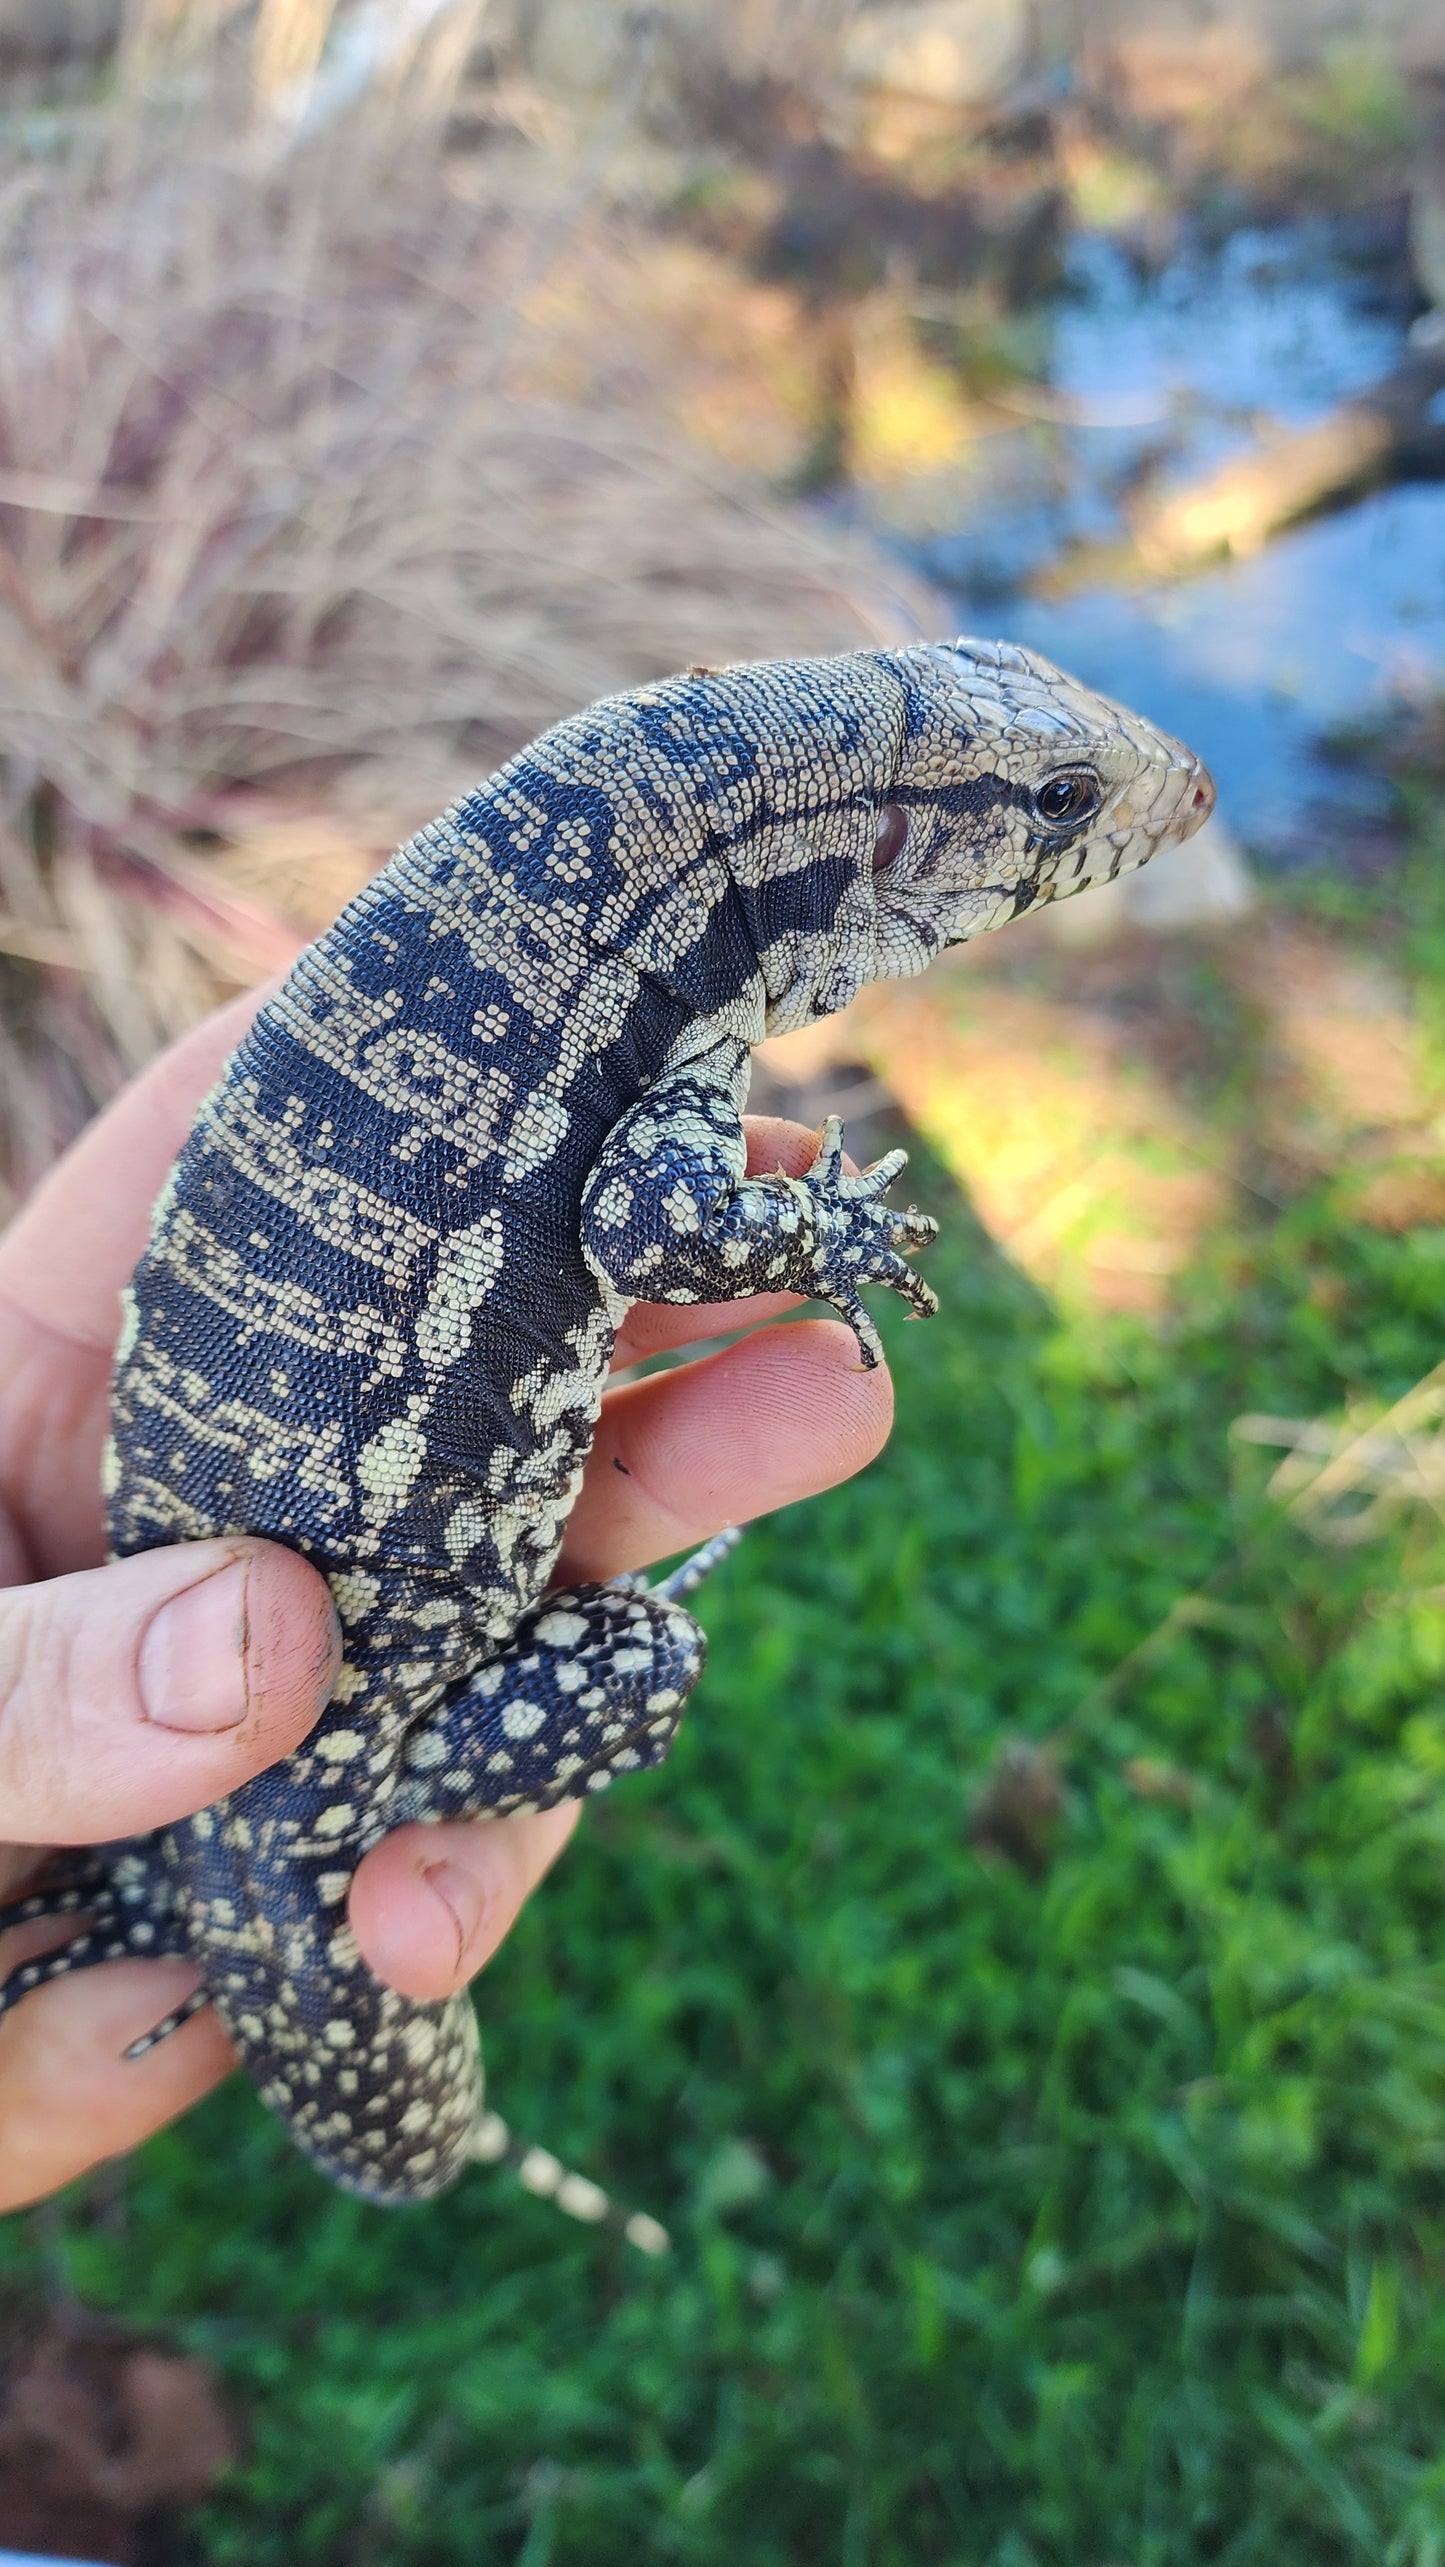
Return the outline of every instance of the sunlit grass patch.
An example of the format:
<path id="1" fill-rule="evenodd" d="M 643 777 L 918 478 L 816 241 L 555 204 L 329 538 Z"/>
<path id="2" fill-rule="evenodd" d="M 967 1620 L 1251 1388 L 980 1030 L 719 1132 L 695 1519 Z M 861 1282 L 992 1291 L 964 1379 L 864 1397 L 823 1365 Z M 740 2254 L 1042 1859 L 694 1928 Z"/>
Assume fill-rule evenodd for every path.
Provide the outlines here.
<path id="1" fill-rule="evenodd" d="M 1236 1123 L 1169 1079 L 1128 1027 L 1093 997 L 1068 991 L 1068 970 L 993 970 L 993 955 L 980 948 L 938 966 L 921 985 L 885 986 L 866 993 L 841 1021 L 770 1045 L 767 1058 L 780 1076 L 826 1056 L 868 1061 L 961 1186 L 990 1234 L 1016 1263 L 1070 1306 L 1158 1311 L 1167 1305 L 1171 1284 L 1233 1210 L 1238 1138 Z"/>
<path id="2" fill-rule="evenodd" d="M 1228 1151 L 1143 1060 L 1132 1058 L 1105 1019 L 1056 995 L 1004 989 L 962 971 L 922 997 L 873 992 L 858 1009 L 864 1043 L 906 1110 L 969 1193 L 992 1236 L 1027 1270 L 1056 1290 L 1114 1307 L 1157 1307 L 1226 1203 Z"/>
<path id="3" fill-rule="evenodd" d="M 1445 1213 L 1445 1089 L 1427 982 L 1412 995 L 1407 956 L 1393 934 L 1387 951 L 1362 952 L 1359 935 L 1271 900 L 1243 925 L 1193 938 L 1125 932 L 1099 947 L 1051 942 L 1047 917 L 964 950 L 915 982 L 868 991 L 844 1017 L 767 1047 L 778 1077 L 812 1078 L 826 1061 L 867 1061 L 969 1195 L 991 1237 L 1068 1308 L 1167 1313 L 1179 1282 L 1203 1256 L 1243 1250 L 1263 1208 L 1280 1209 L 1306 1185 L 1331 1179 L 1347 1222 L 1399 1233 L 1434 1227 Z"/>

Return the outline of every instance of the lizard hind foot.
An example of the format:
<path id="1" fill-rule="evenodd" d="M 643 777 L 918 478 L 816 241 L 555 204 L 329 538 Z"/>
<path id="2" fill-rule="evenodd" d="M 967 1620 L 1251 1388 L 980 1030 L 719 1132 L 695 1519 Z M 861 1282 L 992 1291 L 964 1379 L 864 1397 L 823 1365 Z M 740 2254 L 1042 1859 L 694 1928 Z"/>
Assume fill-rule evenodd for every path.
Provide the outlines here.
<path id="1" fill-rule="evenodd" d="M 144 2034 L 128 2045 L 122 2055 L 128 2061 L 138 2060 L 176 2032 L 188 2021 L 212 2004 L 212 1992 L 203 1984 L 193 1991 L 175 2008 Z"/>
<path id="2" fill-rule="evenodd" d="M 43 1888 L 0 1903 L 0 1933 L 33 1921 L 92 1911 L 107 1901 L 103 1875 L 97 1866 L 91 1877 L 48 1884 Z M 114 1899 L 109 1899 L 109 1905 L 114 1910 Z"/>
<path id="3" fill-rule="evenodd" d="M 34 1922 L 72 1916 L 81 1921 L 71 1937 L 10 1970 L 0 1983 L 0 2018 L 34 1991 L 59 1979 L 114 1960 L 184 1956 L 189 1952 L 165 1870 L 153 1846 L 139 1840 L 98 1860 L 87 1856 L 36 1890 L 0 1904 L 0 1933 Z"/>
<path id="4" fill-rule="evenodd" d="M 118 1959 L 156 1956 L 157 1945 L 136 1943 L 128 1926 L 101 1902 L 91 1900 L 86 1907 L 95 1920 L 86 1930 L 12 1971 L 0 1987 L 0 2017 L 11 2010 L 26 1996 L 62 1977 Z"/>
<path id="5" fill-rule="evenodd" d="M 687 1698 L 702 1671 L 707 1643 L 699 1626 L 671 1598 L 626 1580 L 556 1589 L 520 1619 L 513 1643 L 456 1687 L 409 1736 L 404 1772 L 390 1803 L 393 1822 L 528 1813 L 605 1789 L 616 1776 L 661 1763 L 671 1745 Z"/>

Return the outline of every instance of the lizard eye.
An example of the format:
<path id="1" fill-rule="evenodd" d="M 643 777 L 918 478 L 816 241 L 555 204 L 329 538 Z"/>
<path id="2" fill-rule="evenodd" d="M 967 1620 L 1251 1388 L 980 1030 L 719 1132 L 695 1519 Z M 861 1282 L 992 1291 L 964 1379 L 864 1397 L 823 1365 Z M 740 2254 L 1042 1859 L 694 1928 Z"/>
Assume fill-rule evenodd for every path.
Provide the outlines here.
<path id="1" fill-rule="evenodd" d="M 1077 825 L 1095 815 L 1100 808 L 1102 795 L 1099 779 L 1087 766 L 1059 770 L 1041 785 L 1034 797 L 1035 810 L 1041 822 L 1051 830 Z"/>
<path id="2" fill-rule="evenodd" d="M 897 803 L 884 805 L 879 814 L 872 858 L 872 870 L 876 874 L 886 871 L 903 851 L 908 839 L 909 823 L 907 812 Z"/>

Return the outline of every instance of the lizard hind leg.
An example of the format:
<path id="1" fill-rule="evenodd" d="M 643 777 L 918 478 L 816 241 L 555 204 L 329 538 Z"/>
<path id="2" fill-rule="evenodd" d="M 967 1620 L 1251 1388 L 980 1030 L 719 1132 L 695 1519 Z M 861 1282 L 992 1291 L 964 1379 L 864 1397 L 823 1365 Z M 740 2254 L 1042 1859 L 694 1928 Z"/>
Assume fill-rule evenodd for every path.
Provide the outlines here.
<path id="1" fill-rule="evenodd" d="M 660 1764 L 672 1744 L 686 1699 L 702 1672 L 707 1643 L 699 1626 L 662 1590 L 639 1592 L 627 1582 L 578 1585 L 552 1593 L 521 1619 L 514 1639 L 498 1657 L 459 1684 L 408 1740 L 405 1773 L 388 1814 L 394 1822 L 532 1811 L 603 1790 L 617 1774 Z"/>
<path id="2" fill-rule="evenodd" d="M 109 1898 L 104 1886 L 104 1874 L 98 1866 L 85 1879 L 48 1883 L 41 1889 L 16 1896 L 0 1904 L 0 1933 L 34 1921 L 87 1912 Z"/>
<path id="3" fill-rule="evenodd" d="M 0 1934 L 20 1925 L 72 1915 L 81 1921 L 78 1931 L 67 1940 L 12 1969 L 0 1985 L 0 2017 L 37 1989 L 70 1974 L 117 1959 L 185 1956 L 188 1947 L 164 1865 L 152 1845 L 137 1842 L 105 1858 L 83 1860 L 66 1878 L 0 1904 Z"/>

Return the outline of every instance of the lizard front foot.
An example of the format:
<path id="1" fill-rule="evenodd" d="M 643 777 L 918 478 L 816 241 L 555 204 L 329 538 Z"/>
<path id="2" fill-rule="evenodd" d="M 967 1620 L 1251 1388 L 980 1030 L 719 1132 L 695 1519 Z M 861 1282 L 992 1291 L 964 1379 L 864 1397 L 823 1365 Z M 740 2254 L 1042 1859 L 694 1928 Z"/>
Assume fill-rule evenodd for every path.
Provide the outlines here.
<path id="1" fill-rule="evenodd" d="M 913 1207 L 901 1211 L 882 1200 L 907 1163 L 907 1151 L 895 1148 L 856 1176 L 844 1171 L 842 1121 L 831 1115 L 824 1123 L 819 1151 L 811 1169 L 795 1183 L 808 1200 L 813 1234 L 813 1294 L 831 1304 L 855 1332 L 864 1369 L 874 1369 L 883 1356 L 879 1330 L 860 1298 L 860 1285 L 879 1282 L 900 1293 L 918 1317 L 934 1316 L 938 1307 L 937 1296 L 904 1260 L 930 1243 L 937 1237 L 938 1223 Z"/>
<path id="2" fill-rule="evenodd" d="M 676 1303 L 730 1301 L 785 1291 L 829 1302 L 854 1330 L 866 1370 L 880 1363 L 882 1341 L 860 1297 L 864 1286 L 881 1283 L 900 1293 L 919 1317 L 933 1314 L 937 1299 L 905 1261 L 936 1236 L 936 1223 L 915 1209 L 891 1209 L 882 1199 L 906 1163 L 906 1153 L 895 1149 L 858 1176 L 844 1171 L 841 1121 L 828 1117 L 812 1167 L 801 1176 L 746 1174 L 746 1141 L 728 1080 L 739 1067 L 737 1044 L 669 1075 L 615 1126 L 583 1191 L 582 1245 L 593 1270 L 623 1298 Z"/>

